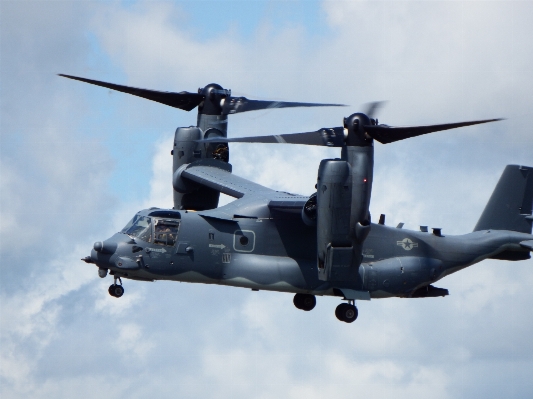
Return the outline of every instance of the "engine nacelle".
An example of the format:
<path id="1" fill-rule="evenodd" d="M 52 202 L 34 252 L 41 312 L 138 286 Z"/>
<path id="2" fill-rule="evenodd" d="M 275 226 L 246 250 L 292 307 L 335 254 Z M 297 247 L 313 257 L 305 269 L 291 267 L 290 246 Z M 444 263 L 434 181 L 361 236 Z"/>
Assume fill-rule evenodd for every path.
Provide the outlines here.
<path id="1" fill-rule="evenodd" d="M 313 193 L 309 198 L 302 209 L 301 216 L 304 223 L 305 224 L 310 227 L 313 227 L 317 225 L 317 193 Z"/>
<path id="2" fill-rule="evenodd" d="M 323 160 L 320 165 L 318 173 L 317 186 L 317 236 L 319 248 L 319 257 L 323 258 L 328 244 L 334 247 L 347 247 L 351 246 L 350 229 L 350 219 L 352 196 L 352 186 L 350 166 L 346 161 L 338 160 Z"/>
<path id="3" fill-rule="evenodd" d="M 187 168 L 189 164 L 182 164 L 178 169 L 174 171 L 172 183 L 173 183 L 173 187 L 176 192 L 182 194 L 186 194 L 191 193 L 198 187 L 194 184 L 193 184 L 182 178 L 182 172 Z"/>
<path id="4" fill-rule="evenodd" d="M 199 160 L 214 157 L 208 155 L 206 151 L 206 145 L 196 142 L 205 136 L 200 128 L 191 126 L 187 128 L 181 127 L 176 130 L 175 135 L 173 153 L 173 163 L 174 209 L 206 210 L 216 208 L 218 204 L 220 192 L 204 187 L 200 187 L 189 184 L 180 177 L 182 170 L 190 163 Z"/>
<path id="5" fill-rule="evenodd" d="M 356 269 L 352 267 L 354 256 L 354 251 L 350 226 L 350 219 L 352 203 L 352 190 L 351 167 L 349 163 L 343 160 L 322 160 L 318 171 L 317 186 L 317 251 L 319 274 L 320 280 L 345 282 L 357 280 L 358 275 Z"/>
<path id="6" fill-rule="evenodd" d="M 173 153 L 173 171 L 175 172 L 181 166 L 203 158 L 205 157 L 205 151 L 203 151 L 203 146 L 196 141 L 200 140 L 204 137 L 200 128 L 191 126 L 192 127 L 180 127 L 176 129 L 174 141 Z"/>
<path id="7" fill-rule="evenodd" d="M 319 274 L 321 280 L 338 282 L 339 286 L 350 287 L 359 281 L 357 270 L 362 260 L 362 252 L 363 244 L 371 229 L 369 207 L 372 181 L 373 157 L 373 146 L 353 146 L 343 148 L 342 159 L 330 160 L 322 160 L 319 169 L 317 183 L 317 251 Z M 306 204 L 311 203 L 311 197 Z"/>

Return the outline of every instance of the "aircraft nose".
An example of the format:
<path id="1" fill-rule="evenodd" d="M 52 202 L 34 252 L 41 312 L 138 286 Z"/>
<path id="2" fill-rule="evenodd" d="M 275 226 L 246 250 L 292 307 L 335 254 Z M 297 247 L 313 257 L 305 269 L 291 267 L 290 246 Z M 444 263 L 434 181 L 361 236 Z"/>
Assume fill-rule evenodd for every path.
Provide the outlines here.
<path id="1" fill-rule="evenodd" d="M 96 252 L 104 254 L 114 254 L 117 248 L 117 244 L 108 240 L 105 241 L 98 241 L 94 243 L 93 248 Z"/>
<path id="2" fill-rule="evenodd" d="M 97 252 L 93 249 L 92 248 L 90 256 L 87 256 L 81 259 L 83 261 L 86 263 L 89 263 L 96 264 L 98 260 Z"/>

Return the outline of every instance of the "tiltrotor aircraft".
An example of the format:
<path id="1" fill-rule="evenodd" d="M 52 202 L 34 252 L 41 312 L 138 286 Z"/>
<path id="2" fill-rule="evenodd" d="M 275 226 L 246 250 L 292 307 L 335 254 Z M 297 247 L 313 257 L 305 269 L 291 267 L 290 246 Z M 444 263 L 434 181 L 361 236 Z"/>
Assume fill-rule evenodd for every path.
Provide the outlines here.
<path id="1" fill-rule="evenodd" d="M 207 136 L 201 127 L 178 128 L 175 134 L 173 187 L 176 193 L 174 209 L 149 208 L 138 212 L 122 231 L 102 242 L 95 243 L 90 255 L 82 260 L 97 266 L 100 278 L 110 273 L 116 282 L 108 288 L 111 296 L 120 297 L 124 292 L 121 277 L 144 281 L 167 280 L 213 284 L 294 293 L 294 306 L 308 312 L 315 307 L 317 295 L 337 296 L 345 301 L 336 307 L 335 314 L 339 320 L 350 323 L 359 315 L 354 301 L 393 297 L 419 298 L 446 296 L 449 290 L 432 286 L 435 282 L 450 274 L 488 258 L 516 261 L 529 259 L 533 246 L 533 167 L 510 165 L 506 167 L 472 233 L 457 236 L 443 235 L 440 229 L 421 226 L 420 231 L 403 230 L 402 224 L 395 227 L 385 226 L 385 216 L 381 215 L 377 224 L 371 222 L 369 208 L 373 176 L 374 140 L 384 144 L 433 132 L 495 121 L 487 120 L 427 126 L 396 127 L 380 124 L 371 116 L 374 106 L 367 113 L 355 113 L 343 120 L 343 126 L 296 134 L 242 138 L 229 138 L 219 134 Z M 323 159 L 319 166 L 315 194 L 308 197 L 273 190 L 234 175 L 227 159 L 210 156 L 206 148 L 231 142 L 280 143 L 341 147 L 340 159 Z M 217 209 L 215 202 L 199 197 L 207 195 L 223 193 L 238 199 Z"/>

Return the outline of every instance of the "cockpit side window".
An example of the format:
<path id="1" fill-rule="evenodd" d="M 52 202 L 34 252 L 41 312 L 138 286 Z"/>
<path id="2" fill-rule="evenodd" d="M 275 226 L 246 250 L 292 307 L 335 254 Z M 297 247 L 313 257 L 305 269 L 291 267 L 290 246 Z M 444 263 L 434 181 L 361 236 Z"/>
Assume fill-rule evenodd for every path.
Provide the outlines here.
<path id="1" fill-rule="evenodd" d="M 140 239 L 147 242 L 152 242 L 152 218 L 138 215 L 135 215 L 133 219 L 125 226 L 121 232 Z"/>
<path id="2" fill-rule="evenodd" d="M 176 242 L 179 228 L 179 222 L 173 220 L 155 219 L 154 226 L 154 244 L 170 246 L 174 246 Z"/>

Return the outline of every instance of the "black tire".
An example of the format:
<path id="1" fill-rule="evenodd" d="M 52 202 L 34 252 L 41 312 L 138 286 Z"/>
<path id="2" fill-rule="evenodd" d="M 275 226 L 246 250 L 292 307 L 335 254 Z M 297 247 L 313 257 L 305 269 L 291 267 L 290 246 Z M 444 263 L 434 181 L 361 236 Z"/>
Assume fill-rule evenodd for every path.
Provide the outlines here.
<path id="1" fill-rule="evenodd" d="M 347 323 L 351 323 L 357 319 L 358 315 L 358 311 L 356 307 L 352 305 L 344 303 L 343 303 L 339 305 L 338 305 L 335 311 L 335 314 L 338 319 Z"/>
<path id="2" fill-rule="evenodd" d="M 114 285 L 110 285 L 108 291 L 109 295 L 113 296 L 114 297 L 115 297 L 114 293 L 114 289 L 115 285 L 113 284 Z"/>
<path id="3" fill-rule="evenodd" d="M 316 305 L 316 298 L 314 295 L 308 294 L 303 294 L 299 293 L 294 296 L 293 302 L 296 308 L 301 309 L 299 310 L 309 311 L 313 309 Z"/>
<path id="4" fill-rule="evenodd" d="M 124 288 L 120 285 L 114 285 L 114 288 L 113 293 L 116 298 L 120 298 L 124 293 Z"/>
<path id="5" fill-rule="evenodd" d="M 344 321 L 347 323 L 351 323 L 357 319 L 358 315 L 358 310 L 355 306 L 346 304 L 346 306 L 343 313 Z"/>
<path id="6" fill-rule="evenodd" d="M 348 304 L 342 303 L 338 305 L 335 310 L 335 315 L 339 321 L 345 321 L 343 317 L 343 310 L 346 305 Z"/>
<path id="7" fill-rule="evenodd" d="M 307 294 L 303 294 L 302 305 L 302 309 L 305 311 L 311 311 L 316 305 L 316 297 L 313 295 Z"/>
<path id="8" fill-rule="evenodd" d="M 302 311 L 303 307 L 303 303 L 302 294 L 295 294 L 294 299 L 293 297 L 293 302 L 296 308 L 301 309 Z"/>

